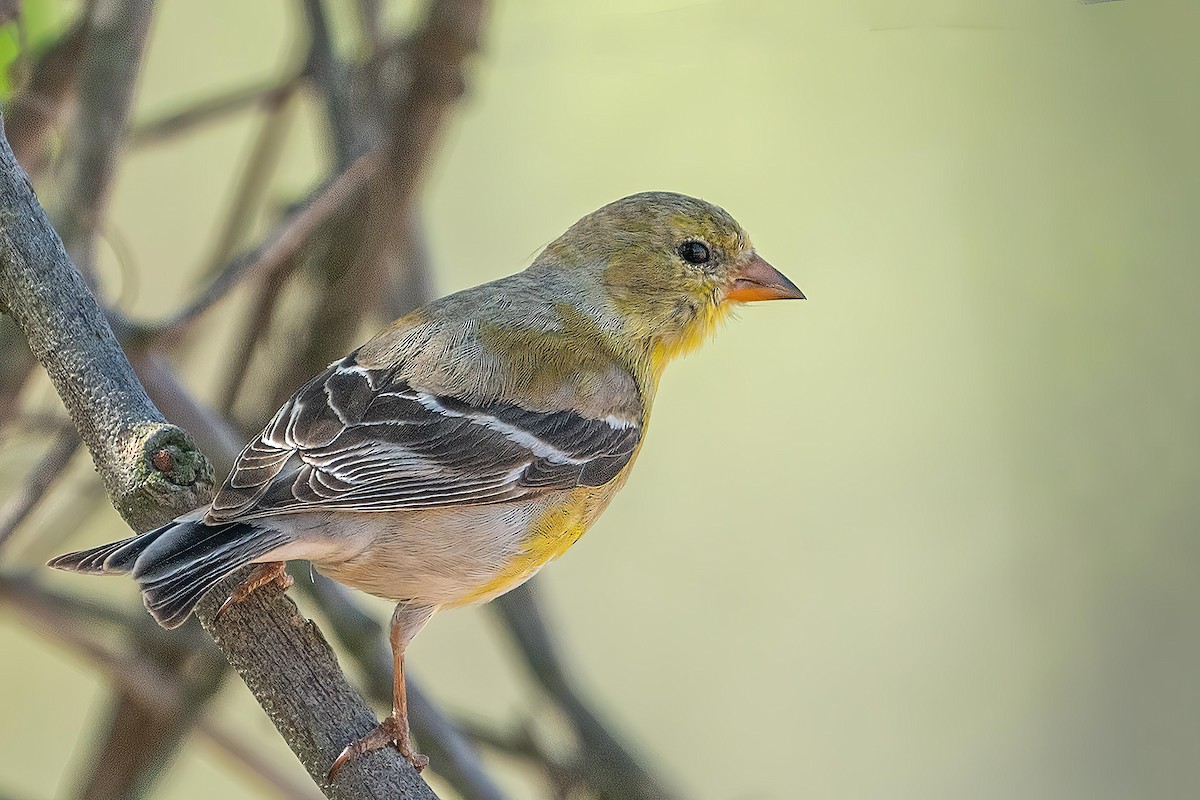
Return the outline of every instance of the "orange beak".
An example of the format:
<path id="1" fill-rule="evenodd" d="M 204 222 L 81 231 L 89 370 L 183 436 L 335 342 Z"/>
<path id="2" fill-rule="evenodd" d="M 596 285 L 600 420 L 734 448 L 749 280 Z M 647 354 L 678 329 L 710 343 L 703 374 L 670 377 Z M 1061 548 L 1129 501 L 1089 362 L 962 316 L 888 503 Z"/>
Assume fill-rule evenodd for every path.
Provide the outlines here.
<path id="1" fill-rule="evenodd" d="M 725 295 L 726 300 L 737 302 L 747 302 L 783 299 L 805 299 L 804 294 L 790 280 L 755 253 L 733 276 L 733 280 Z"/>

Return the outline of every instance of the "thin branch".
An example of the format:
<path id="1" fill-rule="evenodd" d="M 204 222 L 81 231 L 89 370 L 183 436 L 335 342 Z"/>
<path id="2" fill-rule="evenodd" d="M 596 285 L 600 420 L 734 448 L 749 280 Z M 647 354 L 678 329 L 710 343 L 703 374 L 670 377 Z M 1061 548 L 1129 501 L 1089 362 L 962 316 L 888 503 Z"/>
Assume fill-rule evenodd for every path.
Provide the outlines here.
<path id="1" fill-rule="evenodd" d="M 545 771 L 555 797 L 568 798 L 572 790 L 587 783 L 577 759 L 568 763 L 545 749 L 538 740 L 529 724 L 519 725 L 515 730 L 506 731 L 491 727 L 476 719 L 458 718 L 455 723 L 465 734 L 478 743 L 499 753 L 519 759 Z"/>
<path id="2" fill-rule="evenodd" d="M 268 331 L 285 284 L 286 273 L 292 271 L 293 267 L 288 266 L 276 271 L 273 275 L 269 276 L 258 286 L 250 307 L 244 319 L 244 330 L 235 339 L 232 352 L 229 357 L 229 368 L 218 391 L 215 405 L 220 412 L 227 417 L 231 414 L 245 382 L 251 362 L 259 344 Z"/>
<path id="3" fill-rule="evenodd" d="M 153 0 L 95 0 L 84 36 L 84 50 L 79 70 L 78 111 L 69 141 L 74 149 L 74 156 L 64 182 L 64 202 L 61 231 L 63 240 L 76 263 L 89 273 L 92 268 L 97 234 L 102 225 L 118 161 L 125 144 L 135 88 L 153 9 Z"/>
<path id="4" fill-rule="evenodd" d="M 326 109 L 326 115 L 331 131 L 332 146 L 336 168 L 342 169 L 361 154 L 369 149 L 370 144 L 376 137 L 376 133 L 370 126 L 372 121 L 355 112 L 355 105 L 352 101 L 353 88 L 344 67 L 337 59 L 323 0 L 301 0 L 310 38 L 305 71 L 319 90 Z"/>
<path id="5" fill-rule="evenodd" d="M 578 693 L 569 678 L 540 607 L 532 581 L 511 591 L 492 604 L 509 630 L 528 666 L 542 687 L 570 722 L 578 738 L 581 752 L 580 770 L 589 787 L 602 796 L 627 798 L 631 800 L 668 800 L 678 795 L 647 769 L 610 731 Z"/>
<path id="6" fill-rule="evenodd" d="M 372 53 L 378 52 L 384 42 L 383 25 L 383 5 L 382 0 L 358 0 L 357 4 L 358 10 L 357 18 L 362 37 L 368 46 L 368 50 Z"/>
<path id="7" fill-rule="evenodd" d="M 9 312 L 28 340 L 31 351 L 44 366 L 100 472 L 113 505 L 133 528 L 144 531 L 206 501 L 211 491 L 211 468 L 185 431 L 167 423 L 147 397 L 103 315 L 50 224 L 5 139 L 0 136 L 0 306 Z M 171 458 L 152 456 L 164 450 Z"/>
<path id="8" fill-rule="evenodd" d="M 343 210 L 360 195 L 379 167 L 380 155 L 375 151 L 360 157 L 316 194 L 301 209 L 290 216 L 259 246 L 241 257 L 235 258 L 193 302 L 163 323 L 147 328 L 146 335 L 155 338 L 174 339 L 184 334 L 193 323 L 237 287 L 246 283 L 266 279 L 293 263 L 293 258 L 323 224 Z"/>
<path id="9" fill-rule="evenodd" d="M 243 87 L 207 99 L 179 111 L 171 112 L 149 121 L 135 125 L 130 137 L 130 145 L 136 147 L 155 144 L 191 131 L 200 126 L 217 122 L 236 113 L 255 107 L 270 107 L 278 103 L 280 98 L 292 94 L 299 84 L 299 76 L 292 76 L 281 83 Z"/>
<path id="10" fill-rule="evenodd" d="M 57 435 L 75 428 L 68 417 L 53 410 L 43 409 L 32 409 L 16 414 L 10 418 L 5 418 L 0 429 L 0 433 L 13 429 L 20 429 L 15 432 L 26 436 L 33 435 Z M 10 317 L 0 316 L 0 320 L 12 321 Z"/>
<path id="11" fill-rule="evenodd" d="M 76 431 L 72 429 L 63 432 L 29 473 L 24 482 L 0 509 L 0 551 L 6 542 L 28 517 L 66 469 L 80 447 L 81 441 Z"/>
<path id="12" fill-rule="evenodd" d="M 318 800 L 324 796 L 313 787 L 311 783 L 302 785 L 268 759 L 259 754 L 250 744 L 219 724 L 211 716 L 198 723 L 197 730 L 205 736 L 218 752 L 243 768 L 248 775 L 282 798 L 289 800 Z"/>
<path id="13" fill-rule="evenodd" d="M 161 628 L 143 613 L 97 600 L 89 596 L 59 591 L 27 574 L 16 574 L 6 571 L 0 573 L 0 600 L 28 610 L 33 617 L 42 620 L 59 618 L 73 620 L 75 624 L 85 625 L 91 633 L 102 627 L 106 636 L 115 635 L 147 642 L 156 648 L 176 647 L 181 650 L 212 646 L 211 641 L 194 626 L 185 626 L 177 632 L 169 632 Z"/>
<path id="14" fill-rule="evenodd" d="M 18 160 L 30 175 L 37 177 L 48 161 L 48 142 L 64 116 L 73 96 L 79 73 L 79 63 L 83 48 L 85 25 L 75 24 L 43 52 L 33 63 L 28 80 L 11 100 L 5 112 L 8 125 L 9 141 Z"/>
<path id="15" fill-rule="evenodd" d="M 198 717 L 222 685 L 228 667 L 210 645 L 186 647 L 187 638 L 158 632 L 146 635 L 147 621 L 144 617 L 127 619 L 133 652 L 121 653 L 110 647 L 111 637 L 104 637 L 103 644 L 82 621 L 94 613 L 77 614 L 76 609 L 94 604 L 62 597 L 53 597 L 32 581 L 1 580 L 0 596 L 21 614 L 28 625 L 61 642 L 100 669 L 115 689 L 108 711 L 108 724 L 101 725 L 99 741 L 92 751 L 103 757 L 89 759 L 78 797 L 85 798 L 144 798 L 170 762 Z M 120 622 L 116 612 L 109 612 L 103 622 Z"/>
<path id="16" fill-rule="evenodd" d="M 65 645 L 73 652 L 96 667 L 117 689 L 134 695 L 143 708 L 152 710 L 163 716 L 175 716 L 182 711 L 182 693 L 174 676 L 160 668 L 148 659 L 131 657 L 95 640 L 80 621 L 71 614 L 64 613 L 60 604 L 42 602 L 40 594 L 32 584 L 25 586 L 22 592 L 12 592 L 9 581 L 0 581 L 0 596 L 8 602 L 8 606 L 19 613 L 25 625 Z"/>
<path id="17" fill-rule="evenodd" d="M 261 203 L 283 151 L 282 145 L 292 118 L 289 113 L 293 91 L 285 91 L 274 95 L 262 104 L 265 117 L 261 123 L 245 167 L 241 171 L 241 177 L 209 263 L 199 274 L 206 277 L 218 271 L 236 251 L 252 227 L 255 210 Z"/>
<path id="18" fill-rule="evenodd" d="M 332 233 L 317 266 L 320 299 L 304 327 L 305 345 L 291 353 L 272 396 L 278 403 L 295 390 L 295 376 L 312 375 L 350 347 L 363 318 L 362 293 L 386 285 L 386 261 L 400 243 L 396 232 L 410 231 L 419 189 L 453 106 L 464 92 L 466 63 L 477 49 L 488 6 L 487 0 L 434 0 L 427 7 L 425 17 L 403 53 L 409 80 L 400 84 L 383 105 L 384 163 L 371 185 L 360 210 L 342 219 L 344 224 Z M 379 124 L 372 114 L 360 114 L 356 125 L 369 129 Z"/>
<path id="19" fill-rule="evenodd" d="M 46 636 L 63 644 L 90 663 L 115 686 L 135 699 L 138 706 L 161 717 L 177 718 L 187 705 L 193 691 L 180 676 L 194 676 L 197 670 L 168 671 L 145 655 L 138 657 L 124 655 L 98 643 L 94 627 L 86 627 L 86 623 L 101 624 L 134 641 L 150 641 L 154 648 L 173 648 L 179 655 L 199 648 L 214 653 L 214 644 L 193 625 L 178 632 L 167 633 L 142 614 L 132 614 L 122 609 L 54 591 L 28 578 L 0 575 L 0 598 L 19 612 L 23 621 Z M 283 798 L 317 798 L 322 796 L 311 784 L 301 785 L 256 752 L 253 747 L 222 727 L 209 715 L 198 721 L 196 729 L 212 743 L 217 752 L 238 764 L 252 777 Z"/>

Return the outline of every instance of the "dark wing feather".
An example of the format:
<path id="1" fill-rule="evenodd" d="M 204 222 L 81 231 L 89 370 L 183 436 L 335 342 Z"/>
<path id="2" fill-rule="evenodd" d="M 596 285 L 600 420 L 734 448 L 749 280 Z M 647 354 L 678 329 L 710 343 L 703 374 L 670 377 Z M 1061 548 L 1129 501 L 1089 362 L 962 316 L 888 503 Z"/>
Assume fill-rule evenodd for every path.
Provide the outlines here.
<path id="1" fill-rule="evenodd" d="M 641 422 L 615 418 L 593 419 L 568 410 L 541 413 L 508 402 L 479 405 L 414 389 L 404 379 L 357 365 L 352 356 L 332 366 L 301 389 L 244 450 L 209 512 L 210 521 L 242 519 L 311 510 L 389 511 L 512 501 L 552 490 L 608 484 L 629 462 L 641 441 Z"/>

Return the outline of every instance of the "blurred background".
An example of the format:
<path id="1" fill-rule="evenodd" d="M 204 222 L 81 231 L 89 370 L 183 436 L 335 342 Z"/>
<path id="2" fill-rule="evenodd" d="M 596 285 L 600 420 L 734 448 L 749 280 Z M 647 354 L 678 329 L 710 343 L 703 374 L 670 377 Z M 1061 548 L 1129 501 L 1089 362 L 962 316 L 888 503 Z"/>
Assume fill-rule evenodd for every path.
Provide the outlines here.
<path id="1" fill-rule="evenodd" d="M 604 3 L 515 0 L 490 7 L 465 83 L 418 188 L 420 236 L 401 237 L 428 264 L 433 293 L 443 294 L 517 270 L 579 216 L 619 196 L 654 188 L 692 193 L 723 205 L 749 230 L 759 250 L 808 294 L 808 302 L 748 308 L 707 347 L 668 370 L 636 476 L 593 531 L 536 580 L 571 675 L 612 727 L 678 797 L 738 800 L 801 798 L 1179 798 L 1200 796 L 1200 538 L 1200 268 L 1200 51 L 1195 46 L 1200 4 L 1146 1 L 962 0 L 615 0 Z M 156 7 L 137 89 L 132 140 L 118 173 L 92 265 L 101 297 L 133 321 L 160 321 L 190 302 L 229 256 L 252 246 L 338 168 L 327 110 L 314 88 L 300 84 L 279 109 L 259 98 L 167 137 L 136 132 L 202 102 L 286 83 L 305 62 L 311 25 L 302 3 L 213 1 Z M 87 661 L 0 603 L 0 795 L 37 799 L 75 796 L 109 698 L 108 682 Z M 553 749 L 556 720 L 488 608 L 442 614 L 412 645 L 409 664 L 430 696 L 457 719 L 540 730 Z M 124 530 L 82 452 L 4 547 L 3 568 L 59 590 L 138 608 L 134 583 L 44 574 L 47 556 L 119 537 Z M 247 284 L 197 322 L 169 360 L 201 402 L 218 408 L 259 290 Z M 0 492 L 15 492 L 53 444 L 58 399 L 40 371 L 24 387 L 0 448 Z M 271 354 L 312 317 L 303 269 L 283 295 L 228 414 L 243 431 L 258 428 L 276 387 Z M 149 795 L 173 799 L 269 796 L 206 737 L 193 736 Z M 83 3 L 29 0 L 3 32 L 12 96 L 33 59 L 75 25 Z M 248 692 L 231 679 L 207 712 L 280 770 L 307 779 Z M 551 779 L 520 758 L 483 746 L 488 771 L 511 798 L 556 797 Z M 336 58 L 360 58 L 371 34 L 352 0 L 324 3 Z M 383 39 L 420 25 L 423 3 L 380 2 Z M 237 225 L 227 222 L 264 150 L 278 158 Z M 48 166 L 34 184 L 53 213 L 62 173 Z M 63 123 L 47 138 L 51 158 L 70 159 L 71 127 Z M 360 341 L 387 316 L 381 302 L 353 334 Z M 362 600 L 383 621 L 387 603 Z M 434 774 L 440 796 L 458 795 Z"/>

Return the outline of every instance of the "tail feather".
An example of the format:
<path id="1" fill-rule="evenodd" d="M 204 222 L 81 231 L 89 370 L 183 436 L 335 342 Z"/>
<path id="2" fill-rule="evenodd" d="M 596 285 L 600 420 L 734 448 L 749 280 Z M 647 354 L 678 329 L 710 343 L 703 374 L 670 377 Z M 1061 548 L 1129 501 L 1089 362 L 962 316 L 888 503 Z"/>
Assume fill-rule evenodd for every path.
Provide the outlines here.
<path id="1" fill-rule="evenodd" d="M 176 627 L 182 623 L 207 591 L 234 571 L 285 542 L 287 536 L 275 530 L 260 528 L 244 523 L 234 523 L 222 529 L 211 529 L 187 532 L 193 537 L 199 535 L 199 541 L 182 540 L 178 549 L 168 549 L 164 543 L 150 549 L 139 558 L 133 573 L 141 588 L 146 607 L 160 624 L 168 628 Z"/>
<path id="2" fill-rule="evenodd" d="M 57 557 L 48 562 L 48 567 L 87 574 L 126 574 L 131 571 L 138 556 L 151 543 L 177 523 L 173 522 L 165 526 L 144 533 L 89 549 L 65 554 Z"/>
<path id="3" fill-rule="evenodd" d="M 91 574 L 119 574 L 131 572 L 141 589 L 146 607 L 159 623 L 169 629 L 183 623 L 206 592 L 234 571 L 286 542 L 289 538 L 280 531 L 240 522 L 211 526 L 197 520 L 177 520 L 163 527 L 129 538 L 87 550 L 63 555 L 49 562 L 50 567 Z"/>

